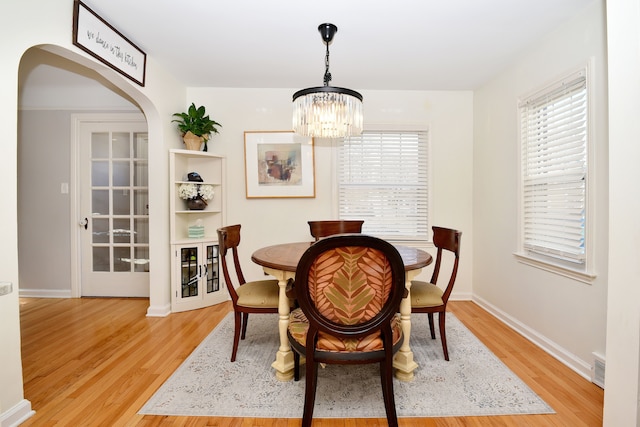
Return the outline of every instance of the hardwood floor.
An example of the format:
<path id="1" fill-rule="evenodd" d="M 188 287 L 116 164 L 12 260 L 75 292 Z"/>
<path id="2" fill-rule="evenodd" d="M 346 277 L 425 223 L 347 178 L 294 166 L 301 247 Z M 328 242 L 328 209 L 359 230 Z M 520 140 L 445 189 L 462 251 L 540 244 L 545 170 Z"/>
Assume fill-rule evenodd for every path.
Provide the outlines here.
<path id="1" fill-rule="evenodd" d="M 148 301 L 144 299 L 29 299 L 21 299 L 22 354 L 25 395 L 37 413 L 22 426 L 152 426 L 291 427 L 300 426 L 300 419 L 187 417 L 143 416 L 136 412 L 231 309 L 228 303 L 205 309 L 173 314 L 165 318 L 145 318 Z M 557 414 L 483 417 L 418 418 L 399 418 L 400 427 L 421 426 L 602 426 L 603 390 L 578 375 L 513 331 L 471 302 L 449 302 L 449 309 L 508 366 L 555 410 Z M 313 427 L 365 427 L 386 426 L 385 419 L 315 419 Z"/>

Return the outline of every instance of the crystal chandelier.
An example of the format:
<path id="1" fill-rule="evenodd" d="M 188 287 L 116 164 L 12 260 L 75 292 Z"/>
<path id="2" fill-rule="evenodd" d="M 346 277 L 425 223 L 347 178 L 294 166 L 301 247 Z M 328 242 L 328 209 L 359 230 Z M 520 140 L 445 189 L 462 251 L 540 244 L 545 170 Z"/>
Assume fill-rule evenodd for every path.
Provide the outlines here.
<path id="1" fill-rule="evenodd" d="M 362 95 L 354 90 L 344 88 L 329 86 L 331 75 L 329 71 L 329 46 L 338 28 L 332 24 L 326 23 L 320 25 L 318 29 L 326 46 L 324 86 L 304 89 L 297 91 L 293 96 L 293 128 L 295 133 L 306 136 L 325 138 L 336 138 L 361 134 L 363 129 Z"/>

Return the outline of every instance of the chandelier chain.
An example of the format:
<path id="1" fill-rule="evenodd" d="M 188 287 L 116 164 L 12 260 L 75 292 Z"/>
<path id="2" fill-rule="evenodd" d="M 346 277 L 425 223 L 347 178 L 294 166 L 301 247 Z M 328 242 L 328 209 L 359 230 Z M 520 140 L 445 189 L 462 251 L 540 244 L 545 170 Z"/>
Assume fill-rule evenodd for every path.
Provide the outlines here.
<path id="1" fill-rule="evenodd" d="M 324 86 L 328 86 L 332 78 L 331 74 L 329 70 L 329 44 L 327 41 L 326 46 L 325 67 L 324 82 Z"/>

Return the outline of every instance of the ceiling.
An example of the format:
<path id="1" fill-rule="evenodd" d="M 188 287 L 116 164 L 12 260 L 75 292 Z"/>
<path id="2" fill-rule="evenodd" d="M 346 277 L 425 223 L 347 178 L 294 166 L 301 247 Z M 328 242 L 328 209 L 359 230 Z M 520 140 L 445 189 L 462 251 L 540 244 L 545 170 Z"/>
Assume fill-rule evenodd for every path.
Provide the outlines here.
<path id="1" fill-rule="evenodd" d="M 522 51 L 595 0 L 380 0 L 179 0 L 82 0 L 85 4 L 127 37 L 159 65 L 190 87 L 281 88 L 299 88 L 323 85 L 325 47 L 317 27 L 328 21 L 339 28 L 330 47 L 330 70 L 333 76 L 332 85 L 361 90 L 472 90 L 485 82 L 515 60 Z"/>

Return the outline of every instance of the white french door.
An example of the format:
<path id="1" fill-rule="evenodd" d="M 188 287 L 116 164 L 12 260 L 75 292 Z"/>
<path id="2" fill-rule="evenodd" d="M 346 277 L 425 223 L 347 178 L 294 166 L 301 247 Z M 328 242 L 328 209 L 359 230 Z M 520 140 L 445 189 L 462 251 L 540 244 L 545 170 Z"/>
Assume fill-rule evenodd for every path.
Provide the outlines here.
<path id="1" fill-rule="evenodd" d="M 79 223 L 80 231 L 80 296 L 126 297 L 149 297 L 149 289 L 148 152 L 148 138 L 146 122 L 92 122 L 81 121 L 79 127 L 79 170 L 78 185 L 80 213 Z"/>

